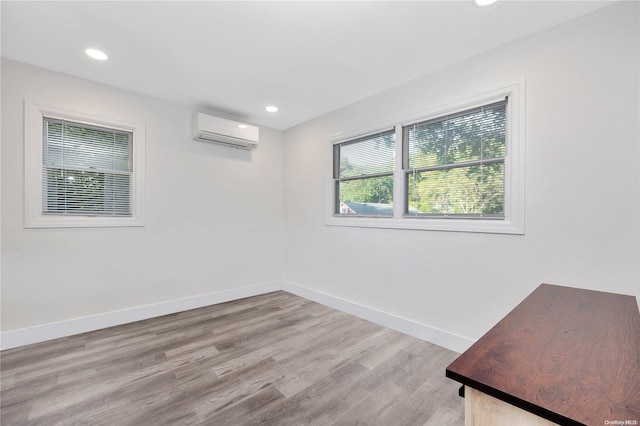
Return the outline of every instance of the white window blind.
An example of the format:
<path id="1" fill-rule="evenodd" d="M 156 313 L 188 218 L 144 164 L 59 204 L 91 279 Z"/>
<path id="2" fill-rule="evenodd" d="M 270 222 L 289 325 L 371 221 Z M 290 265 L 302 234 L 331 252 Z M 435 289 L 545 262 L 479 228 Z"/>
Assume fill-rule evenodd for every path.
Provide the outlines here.
<path id="1" fill-rule="evenodd" d="M 403 167 L 406 178 L 406 196 L 405 215 L 412 216 L 486 218 L 505 218 L 505 173 L 506 141 L 506 116 L 507 98 L 500 101 L 453 114 L 431 119 L 403 127 Z"/>
<path id="2" fill-rule="evenodd" d="M 334 213 L 338 215 L 380 216 L 393 216 L 393 186 L 395 139 L 395 129 L 390 129 L 378 133 L 334 144 L 334 178 L 336 195 Z"/>
<path id="3" fill-rule="evenodd" d="M 52 215 L 131 216 L 131 191 L 133 168 L 133 133 L 125 131 L 95 126 L 52 118 L 43 117 L 43 192 L 42 213 Z"/>

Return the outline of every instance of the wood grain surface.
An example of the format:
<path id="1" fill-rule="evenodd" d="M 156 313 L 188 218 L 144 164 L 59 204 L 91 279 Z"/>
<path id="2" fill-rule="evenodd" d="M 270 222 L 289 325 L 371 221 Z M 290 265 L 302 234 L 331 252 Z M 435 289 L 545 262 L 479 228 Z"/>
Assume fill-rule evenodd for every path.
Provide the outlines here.
<path id="1" fill-rule="evenodd" d="M 277 292 L 5 351 L 0 354 L 1 373 L 0 420 L 2 425 L 331 425 L 463 425 L 463 399 L 458 397 L 456 383 L 445 378 L 444 369 L 458 354 L 285 292 Z"/>
<path id="2" fill-rule="evenodd" d="M 538 288 L 475 344 L 447 368 L 447 376 L 466 385 L 531 412 L 556 423 L 566 425 L 602 425 L 617 424 L 640 425 L 640 318 L 636 297 L 543 284 Z"/>

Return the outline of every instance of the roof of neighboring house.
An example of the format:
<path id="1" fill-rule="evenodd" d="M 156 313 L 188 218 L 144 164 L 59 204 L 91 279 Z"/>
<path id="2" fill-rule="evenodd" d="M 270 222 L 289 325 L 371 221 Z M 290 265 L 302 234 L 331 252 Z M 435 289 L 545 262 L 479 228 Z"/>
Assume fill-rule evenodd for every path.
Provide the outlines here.
<path id="1" fill-rule="evenodd" d="M 393 204 L 385 203 L 368 203 L 346 202 L 340 202 L 340 210 L 341 214 L 358 215 L 381 216 L 393 216 Z M 409 213 L 420 214 L 419 210 L 409 205 Z"/>
<path id="2" fill-rule="evenodd" d="M 347 206 L 349 210 L 347 214 L 364 215 L 378 215 L 393 216 L 393 205 L 385 203 L 366 203 L 344 202 L 343 204 Z"/>

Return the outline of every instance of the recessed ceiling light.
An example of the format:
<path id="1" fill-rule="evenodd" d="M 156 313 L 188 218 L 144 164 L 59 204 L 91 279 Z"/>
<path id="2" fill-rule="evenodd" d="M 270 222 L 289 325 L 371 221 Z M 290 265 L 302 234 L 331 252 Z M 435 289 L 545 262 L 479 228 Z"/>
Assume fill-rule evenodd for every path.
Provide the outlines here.
<path id="1" fill-rule="evenodd" d="M 279 109 L 275 106 L 271 105 L 265 108 L 266 111 L 271 112 L 277 112 L 278 110 Z"/>
<path id="2" fill-rule="evenodd" d="M 499 0 L 473 0 L 473 3 L 475 6 L 482 7 L 488 6 L 498 1 Z"/>
<path id="3" fill-rule="evenodd" d="M 108 56 L 103 52 L 99 50 L 90 48 L 85 50 L 85 53 L 89 56 L 95 59 L 103 61 L 108 59 Z"/>
<path id="4" fill-rule="evenodd" d="M 243 129 L 249 127 L 245 124 L 239 124 L 238 127 Z"/>

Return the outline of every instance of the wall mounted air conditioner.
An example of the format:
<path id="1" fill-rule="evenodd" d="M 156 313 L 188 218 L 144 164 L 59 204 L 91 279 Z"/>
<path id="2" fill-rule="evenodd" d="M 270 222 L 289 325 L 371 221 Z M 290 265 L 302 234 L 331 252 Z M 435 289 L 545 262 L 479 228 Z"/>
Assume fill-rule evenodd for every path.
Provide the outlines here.
<path id="1" fill-rule="evenodd" d="M 192 136 L 193 140 L 219 144 L 236 148 L 248 150 L 254 149 L 258 146 L 259 138 L 259 128 L 257 127 L 201 113 L 194 113 L 192 124 Z"/>

